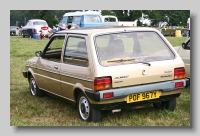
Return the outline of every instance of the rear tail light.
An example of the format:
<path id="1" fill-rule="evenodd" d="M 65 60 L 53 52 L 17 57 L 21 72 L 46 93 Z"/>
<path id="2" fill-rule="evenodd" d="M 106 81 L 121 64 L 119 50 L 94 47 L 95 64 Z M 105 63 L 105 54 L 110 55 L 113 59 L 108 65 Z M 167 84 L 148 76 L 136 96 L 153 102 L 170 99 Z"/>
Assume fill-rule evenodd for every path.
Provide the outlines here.
<path id="1" fill-rule="evenodd" d="M 175 80 L 180 79 L 184 79 L 186 76 L 185 68 L 178 68 L 174 69 L 174 78 Z"/>
<path id="2" fill-rule="evenodd" d="M 94 90 L 97 91 L 103 90 L 107 90 L 111 88 L 112 88 L 112 84 L 111 79 L 110 77 L 100 77 L 102 78 L 98 78 L 94 79 Z"/>

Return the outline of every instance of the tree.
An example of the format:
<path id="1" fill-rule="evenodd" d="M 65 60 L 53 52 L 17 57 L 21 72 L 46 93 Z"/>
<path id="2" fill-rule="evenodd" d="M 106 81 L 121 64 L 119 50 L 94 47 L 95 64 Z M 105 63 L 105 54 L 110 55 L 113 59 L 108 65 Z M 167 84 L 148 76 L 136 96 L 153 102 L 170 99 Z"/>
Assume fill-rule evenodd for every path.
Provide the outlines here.
<path id="1" fill-rule="evenodd" d="M 190 11 L 188 10 L 148 10 L 150 11 L 145 11 L 146 15 L 147 13 L 147 18 L 151 20 L 152 23 L 150 23 L 154 26 L 159 26 L 160 21 L 161 23 L 163 22 L 167 22 L 168 25 L 172 26 L 176 26 L 181 25 L 185 26 L 187 22 L 187 20 L 190 15 Z"/>

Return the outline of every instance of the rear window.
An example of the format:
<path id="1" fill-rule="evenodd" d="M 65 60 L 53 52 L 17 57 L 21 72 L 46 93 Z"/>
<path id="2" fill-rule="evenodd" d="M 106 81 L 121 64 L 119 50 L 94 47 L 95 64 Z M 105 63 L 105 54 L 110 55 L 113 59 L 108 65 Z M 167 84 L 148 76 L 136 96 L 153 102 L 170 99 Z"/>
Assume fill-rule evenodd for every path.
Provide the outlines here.
<path id="1" fill-rule="evenodd" d="M 33 25 L 47 25 L 47 22 L 39 21 L 35 21 L 34 23 L 33 21 Z"/>
<path id="2" fill-rule="evenodd" d="M 102 35 L 96 36 L 95 43 L 96 41 L 96 50 L 98 57 L 99 63 L 104 66 L 126 64 L 144 62 L 149 62 L 167 60 L 174 59 L 174 55 L 168 46 L 156 32 L 128 32 L 124 33 L 119 33 Z"/>

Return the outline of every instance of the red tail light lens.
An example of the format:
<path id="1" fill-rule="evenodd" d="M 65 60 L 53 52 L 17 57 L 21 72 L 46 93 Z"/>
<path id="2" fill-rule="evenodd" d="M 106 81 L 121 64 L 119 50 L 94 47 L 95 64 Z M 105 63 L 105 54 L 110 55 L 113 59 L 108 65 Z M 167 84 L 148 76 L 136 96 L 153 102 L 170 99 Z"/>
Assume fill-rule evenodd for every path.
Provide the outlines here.
<path id="1" fill-rule="evenodd" d="M 98 78 L 94 79 L 94 89 L 95 91 L 106 90 L 112 88 L 111 78 L 109 77 L 101 77 L 103 78 Z"/>
<path id="2" fill-rule="evenodd" d="M 177 68 L 175 69 L 174 70 L 174 78 L 175 80 L 180 79 L 184 79 L 186 74 L 185 69 L 186 68 Z"/>
<path id="3" fill-rule="evenodd" d="M 110 93 L 105 93 L 103 94 L 103 98 L 109 98 L 113 97 L 113 92 L 108 92 Z"/>
<path id="4" fill-rule="evenodd" d="M 183 82 L 176 82 L 175 84 L 175 88 L 178 88 L 183 86 Z"/>

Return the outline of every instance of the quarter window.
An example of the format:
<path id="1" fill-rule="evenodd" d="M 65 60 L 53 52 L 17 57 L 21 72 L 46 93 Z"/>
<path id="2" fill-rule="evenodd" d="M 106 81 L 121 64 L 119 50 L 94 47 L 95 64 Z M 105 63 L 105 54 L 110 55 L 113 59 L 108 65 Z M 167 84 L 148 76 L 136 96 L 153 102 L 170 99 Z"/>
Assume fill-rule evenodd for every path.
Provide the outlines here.
<path id="1" fill-rule="evenodd" d="M 86 42 L 84 38 L 78 37 L 69 37 L 67 41 L 64 57 L 64 63 L 69 63 L 69 64 L 81 66 L 88 67 L 88 57 L 87 53 Z"/>

